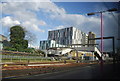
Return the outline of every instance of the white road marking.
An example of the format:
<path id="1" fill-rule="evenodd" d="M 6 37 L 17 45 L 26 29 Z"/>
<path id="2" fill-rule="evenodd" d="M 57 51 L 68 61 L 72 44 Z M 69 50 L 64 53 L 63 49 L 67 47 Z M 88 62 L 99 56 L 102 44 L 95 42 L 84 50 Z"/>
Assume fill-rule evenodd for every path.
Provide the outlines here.
<path id="1" fill-rule="evenodd" d="M 56 64 L 30 64 L 32 65 L 29 64 L 28 66 L 44 66 L 55 65 L 66 65 L 63 63 L 58 63 Z M 68 64 L 70 63 L 65 63 Z"/>

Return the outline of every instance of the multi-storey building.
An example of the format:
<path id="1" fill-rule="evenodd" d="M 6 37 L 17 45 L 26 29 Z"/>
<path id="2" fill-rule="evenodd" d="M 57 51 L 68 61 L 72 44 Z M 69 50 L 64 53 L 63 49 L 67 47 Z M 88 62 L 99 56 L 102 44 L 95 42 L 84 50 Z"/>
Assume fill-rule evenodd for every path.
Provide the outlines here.
<path id="1" fill-rule="evenodd" d="M 88 44 L 88 35 L 86 33 L 82 32 L 82 44 Z"/>
<path id="2" fill-rule="evenodd" d="M 96 36 L 93 32 L 89 32 L 88 37 L 88 39 L 94 39 Z M 89 40 L 88 43 L 89 44 L 96 44 L 96 41 L 94 40 Z"/>
<path id="3" fill-rule="evenodd" d="M 92 40 L 88 42 L 88 38 L 95 38 L 95 34 L 93 32 L 89 32 L 89 35 L 88 35 L 80 30 L 74 27 L 68 27 L 70 28 L 65 28 L 56 30 L 48 31 L 48 40 L 40 41 L 40 49 L 43 49 L 41 50 L 46 49 L 52 47 L 61 47 L 74 44 L 84 44 L 82 45 L 87 44 L 95 44 L 95 40 Z"/>
<path id="4" fill-rule="evenodd" d="M 82 44 L 82 32 L 78 29 L 74 27 L 68 27 L 70 28 L 66 28 L 57 30 L 49 31 L 48 34 L 48 40 L 54 40 L 59 44 L 65 45 L 76 44 Z"/>
<path id="5" fill-rule="evenodd" d="M 40 45 L 39 49 L 44 50 L 45 50 L 52 47 L 64 47 L 66 45 L 57 44 L 55 40 L 42 40 L 44 41 L 40 41 Z"/>

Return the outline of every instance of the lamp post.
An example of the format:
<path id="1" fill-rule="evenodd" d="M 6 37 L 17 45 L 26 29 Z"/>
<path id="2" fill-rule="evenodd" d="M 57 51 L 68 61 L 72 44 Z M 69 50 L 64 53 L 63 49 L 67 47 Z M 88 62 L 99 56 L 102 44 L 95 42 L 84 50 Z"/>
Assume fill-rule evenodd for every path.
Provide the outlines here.
<path id="1" fill-rule="evenodd" d="M 101 58 L 103 55 L 103 13 L 108 12 L 118 11 L 117 10 L 116 8 L 114 8 L 104 11 L 102 11 L 90 13 L 87 14 L 88 16 L 98 14 L 100 14 L 101 22 L 101 55 L 102 53 Z"/>

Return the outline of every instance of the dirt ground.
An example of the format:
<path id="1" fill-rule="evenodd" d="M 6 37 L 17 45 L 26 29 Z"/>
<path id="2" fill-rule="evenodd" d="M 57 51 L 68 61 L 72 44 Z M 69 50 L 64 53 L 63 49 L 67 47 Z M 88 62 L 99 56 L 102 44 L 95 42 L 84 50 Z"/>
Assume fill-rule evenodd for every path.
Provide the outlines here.
<path id="1" fill-rule="evenodd" d="M 90 63 L 63 63 L 65 64 L 58 65 L 54 65 L 40 66 L 12 66 L 2 67 L 2 78 L 8 77 L 12 77 L 21 76 L 28 75 L 37 74 L 46 73 L 60 71 L 69 70 L 76 67 L 81 66 L 87 65 Z"/>

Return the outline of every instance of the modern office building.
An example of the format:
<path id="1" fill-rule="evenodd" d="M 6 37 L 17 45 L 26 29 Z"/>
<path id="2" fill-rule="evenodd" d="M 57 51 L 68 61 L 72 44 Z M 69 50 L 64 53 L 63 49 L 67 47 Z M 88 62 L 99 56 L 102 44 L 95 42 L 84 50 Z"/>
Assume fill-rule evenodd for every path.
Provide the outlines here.
<path id="1" fill-rule="evenodd" d="M 96 36 L 93 32 L 89 32 L 88 37 L 88 39 L 93 39 L 97 37 Z M 94 40 L 89 40 L 88 43 L 89 44 L 96 44 L 96 41 Z"/>
<path id="2" fill-rule="evenodd" d="M 44 41 L 40 41 L 40 49 L 43 50 L 48 48 L 51 47 L 55 46 L 56 41 L 52 40 L 42 40 Z"/>
<path id="3" fill-rule="evenodd" d="M 88 44 L 88 35 L 86 33 L 82 32 L 82 44 Z"/>
<path id="4" fill-rule="evenodd" d="M 57 30 L 49 31 L 48 34 L 48 40 L 54 40 L 59 44 L 65 45 L 78 44 L 82 44 L 82 32 L 78 29 L 74 27 L 68 27 L 70 28 L 66 28 Z"/>
<path id="5" fill-rule="evenodd" d="M 40 41 L 40 45 L 39 49 L 44 50 L 45 50 L 52 47 L 64 47 L 66 45 L 57 44 L 55 40 L 42 40 L 44 41 Z"/>
<path id="6" fill-rule="evenodd" d="M 46 40 L 40 41 L 40 47 L 38 47 L 42 50 L 44 50 L 51 47 L 61 47 L 68 46 L 74 44 L 95 44 L 95 40 L 90 40 L 88 43 L 88 38 L 95 38 L 95 34 L 93 32 L 89 32 L 89 35 L 88 35 L 80 30 L 74 27 L 68 27 L 70 28 L 65 28 L 56 30 L 48 31 L 48 40 Z"/>
<path id="7" fill-rule="evenodd" d="M 96 51 L 100 56 L 101 54 L 97 48 L 98 47 L 93 46 L 95 45 L 91 46 L 91 45 L 89 46 L 84 44 L 96 44 L 95 40 L 87 40 L 90 39 L 94 38 L 97 36 L 92 32 L 90 32 L 87 34 L 78 29 L 74 27 L 68 27 L 70 28 L 66 28 L 55 30 L 49 31 L 48 34 L 48 38 L 49 39 L 40 41 L 40 44 L 39 49 L 45 52 L 46 52 L 46 58 L 48 54 L 49 55 L 51 54 L 56 55 L 63 55 L 68 53 L 72 50 L 75 50 L 70 48 L 69 47 L 69 46 L 74 47 L 76 50 L 84 52 L 91 52 Z M 93 53 L 89 54 L 92 55 L 92 59 L 94 59 L 94 55 Z M 61 47 L 66 47 L 64 48 L 59 48 Z M 66 48 L 67 47 L 69 48 Z"/>

